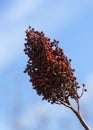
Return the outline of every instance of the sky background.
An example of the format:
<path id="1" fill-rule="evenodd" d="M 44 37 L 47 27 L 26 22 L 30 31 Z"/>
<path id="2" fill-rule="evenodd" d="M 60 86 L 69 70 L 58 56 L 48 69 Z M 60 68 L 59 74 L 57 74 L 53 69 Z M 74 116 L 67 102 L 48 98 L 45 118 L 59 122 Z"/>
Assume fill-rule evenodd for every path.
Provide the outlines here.
<path id="1" fill-rule="evenodd" d="M 45 101 L 41 101 L 42 97 L 39 97 L 36 93 L 32 88 L 31 84 L 27 75 L 23 73 L 27 62 L 27 57 L 23 52 L 25 40 L 25 31 L 29 25 L 39 31 L 43 31 L 47 36 L 51 38 L 51 40 L 55 39 L 60 41 L 59 45 L 64 51 L 67 56 L 72 59 L 71 67 L 76 69 L 75 74 L 80 84 L 85 83 L 88 91 L 80 100 L 81 110 L 83 116 L 90 127 L 93 130 L 93 68 L 93 59 L 92 61 L 93 53 L 93 0 L 33 0 L 0 0 L 0 130 L 38 130 L 38 128 L 41 130 L 69 130 L 75 130 L 73 129 L 79 130 L 83 130 L 83 129 L 77 118 L 69 109 L 63 106 L 55 105 L 51 105 Z"/>

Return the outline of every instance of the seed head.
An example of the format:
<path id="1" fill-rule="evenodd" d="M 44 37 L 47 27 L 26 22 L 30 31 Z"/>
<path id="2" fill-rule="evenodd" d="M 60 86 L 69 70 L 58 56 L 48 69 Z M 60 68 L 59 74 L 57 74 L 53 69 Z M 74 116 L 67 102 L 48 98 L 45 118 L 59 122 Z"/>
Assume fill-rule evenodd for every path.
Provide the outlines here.
<path id="1" fill-rule="evenodd" d="M 78 94 L 77 90 L 79 89 L 78 82 L 77 83 L 76 78 L 74 75 L 74 69 L 71 68 L 71 60 L 68 59 L 65 55 L 63 50 L 59 47 L 58 46 L 58 41 L 54 40 L 53 42 L 50 42 L 50 38 L 46 37 L 43 32 L 39 32 L 34 30 L 34 29 L 30 27 L 27 31 L 26 29 L 26 37 L 25 50 L 24 48 L 25 54 L 27 54 L 29 58 L 26 68 L 24 72 L 28 73 L 28 74 L 30 77 L 30 82 L 32 83 L 33 89 L 35 89 L 38 95 L 42 95 L 44 100 L 45 98 L 48 102 L 60 104 L 63 102 L 68 103 L 68 99 L 69 97 L 74 99 L 76 102 L 78 99 Z"/>

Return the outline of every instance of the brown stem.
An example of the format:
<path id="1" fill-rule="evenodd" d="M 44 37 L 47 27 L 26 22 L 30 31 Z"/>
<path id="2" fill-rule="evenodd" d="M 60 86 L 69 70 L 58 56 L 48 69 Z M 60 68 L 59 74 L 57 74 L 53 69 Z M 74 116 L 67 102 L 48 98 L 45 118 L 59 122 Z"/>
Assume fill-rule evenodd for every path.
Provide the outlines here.
<path id="1" fill-rule="evenodd" d="M 84 130 L 90 130 L 90 129 L 84 120 L 80 113 L 81 112 L 76 111 L 72 106 L 71 109 L 75 114 L 84 128 L 86 129 Z"/>
<path id="2" fill-rule="evenodd" d="M 76 111 L 70 102 L 69 101 L 68 99 L 67 102 L 68 103 L 62 102 L 60 103 L 67 107 L 71 109 L 77 117 L 82 125 L 85 129 L 86 130 L 90 130 L 90 129 L 84 120 L 80 112 L 80 107 L 79 100 L 77 101 L 77 105 L 78 109 Z"/>

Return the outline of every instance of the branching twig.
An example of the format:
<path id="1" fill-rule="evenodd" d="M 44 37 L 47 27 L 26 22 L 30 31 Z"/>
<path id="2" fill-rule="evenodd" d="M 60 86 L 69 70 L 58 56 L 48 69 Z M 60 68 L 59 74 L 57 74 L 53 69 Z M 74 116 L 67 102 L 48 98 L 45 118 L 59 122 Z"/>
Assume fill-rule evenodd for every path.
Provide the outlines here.
<path id="1" fill-rule="evenodd" d="M 82 125 L 85 129 L 86 130 L 90 130 L 90 129 L 84 120 L 80 112 L 80 106 L 79 101 L 78 99 L 77 106 L 78 109 L 76 111 L 75 109 L 69 101 L 69 104 L 67 104 L 63 102 L 62 103 L 63 105 L 71 109 L 77 117 Z"/>

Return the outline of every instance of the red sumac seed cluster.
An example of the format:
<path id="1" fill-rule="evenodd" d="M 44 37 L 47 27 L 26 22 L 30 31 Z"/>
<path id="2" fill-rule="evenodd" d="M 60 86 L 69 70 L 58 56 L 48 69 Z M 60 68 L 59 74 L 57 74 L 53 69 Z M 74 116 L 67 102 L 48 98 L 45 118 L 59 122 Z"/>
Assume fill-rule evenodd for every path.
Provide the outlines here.
<path id="1" fill-rule="evenodd" d="M 65 56 L 64 51 L 60 48 L 58 46 L 58 41 L 54 40 L 52 43 L 49 38 L 45 36 L 43 32 L 39 32 L 34 30 L 33 28 L 28 28 L 30 29 L 26 30 L 26 37 L 25 50 L 24 48 L 25 54 L 27 54 L 29 58 L 26 68 L 24 72 L 27 72 L 30 77 L 30 82 L 32 83 L 33 89 L 35 89 L 38 95 L 42 95 L 44 100 L 45 99 L 49 101 L 48 102 L 60 104 L 63 102 L 67 103 L 69 97 L 75 99 L 76 102 L 78 100 L 78 96 L 77 89 L 79 88 L 78 83 L 76 80 L 76 78 L 74 75 L 74 69 L 71 68 L 71 63 L 70 65 L 71 60 L 70 60 Z"/>

